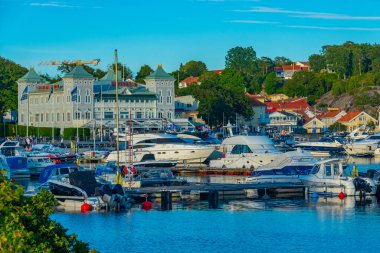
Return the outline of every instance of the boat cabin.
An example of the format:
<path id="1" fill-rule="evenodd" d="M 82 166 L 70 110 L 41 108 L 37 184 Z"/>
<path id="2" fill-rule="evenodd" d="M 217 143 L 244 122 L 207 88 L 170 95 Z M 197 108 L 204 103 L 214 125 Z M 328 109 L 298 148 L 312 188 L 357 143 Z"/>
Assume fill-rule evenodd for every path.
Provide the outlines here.
<path id="1" fill-rule="evenodd" d="M 20 142 L 16 141 L 7 140 L 0 144 L 0 154 L 6 156 L 14 156 L 18 155 L 18 151 L 17 150 L 20 146 L 19 147 L 19 143 Z"/>
<path id="2" fill-rule="evenodd" d="M 80 170 L 79 166 L 75 164 L 55 164 L 53 165 L 47 166 L 41 173 L 39 179 L 39 183 L 42 184 L 46 182 L 50 179 L 53 178 L 64 177 L 68 177 L 69 173 L 76 172 Z"/>
<path id="3" fill-rule="evenodd" d="M 338 159 L 330 159 L 328 160 L 327 160 L 316 163 L 310 172 L 310 175 L 313 175 L 319 178 L 328 179 L 338 179 L 344 177 L 344 168 L 342 160 Z"/>

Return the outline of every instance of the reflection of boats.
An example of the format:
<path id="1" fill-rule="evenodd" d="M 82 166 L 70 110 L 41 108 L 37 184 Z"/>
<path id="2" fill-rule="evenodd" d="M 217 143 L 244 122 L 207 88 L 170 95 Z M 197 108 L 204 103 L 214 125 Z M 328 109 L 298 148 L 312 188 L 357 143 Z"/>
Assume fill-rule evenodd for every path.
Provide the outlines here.
<path id="1" fill-rule="evenodd" d="M 140 162 L 138 161 L 146 160 L 146 155 L 154 155 L 156 160 L 168 160 L 180 162 L 204 162 L 214 150 L 214 146 L 191 144 L 186 142 L 177 136 L 169 134 L 164 134 L 148 133 L 146 134 L 137 134 L 132 136 L 133 154 L 133 161 Z M 128 162 L 129 150 L 121 150 L 119 152 L 120 162 Z M 107 158 L 107 161 L 116 161 L 117 157 L 117 151 L 112 151 Z"/>
<path id="2" fill-rule="evenodd" d="M 338 154 L 344 152 L 343 144 L 336 140 L 336 139 L 329 138 L 323 137 L 325 138 L 321 138 L 319 141 L 305 142 L 301 142 L 294 145 L 294 147 L 299 148 L 310 151 L 317 152 L 328 152 L 331 154 Z"/>
<path id="3" fill-rule="evenodd" d="M 376 151 L 376 150 L 380 148 L 380 133 L 376 134 L 368 137 L 368 138 L 350 143 L 346 144 L 344 148 L 346 149 L 347 154 L 355 156 L 374 156 Z"/>
<path id="4" fill-rule="evenodd" d="M 273 142 L 266 136 L 235 136 L 224 139 L 222 143 L 222 147 L 224 152 L 223 157 L 215 160 L 210 160 L 210 168 L 228 168 L 232 169 L 243 168 L 256 168 L 274 161 L 281 152 L 277 150 Z"/>
<path id="5" fill-rule="evenodd" d="M 251 177 L 246 178 L 246 183 L 291 183 L 300 184 L 301 182 L 298 175 L 303 174 L 307 174 L 313 167 L 316 161 L 310 152 L 304 151 L 297 149 L 296 151 L 292 151 L 281 154 L 272 162 L 266 165 L 264 165 L 253 171 Z"/>
<path id="6" fill-rule="evenodd" d="M 359 191 L 364 191 L 370 194 L 376 194 L 376 187 L 372 179 L 359 177 L 355 178 L 348 177 L 344 175 L 344 166 L 342 160 L 334 158 L 336 159 L 331 159 L 317 162 L 309 174 L 305 175 L 300 175 L 300 178 L 303 184 L 309 188 L 309 193 L 317 193 L 323 195 L 333 196 L 338 194 L 342 192 L 349 196 L 353 196 Z"/>

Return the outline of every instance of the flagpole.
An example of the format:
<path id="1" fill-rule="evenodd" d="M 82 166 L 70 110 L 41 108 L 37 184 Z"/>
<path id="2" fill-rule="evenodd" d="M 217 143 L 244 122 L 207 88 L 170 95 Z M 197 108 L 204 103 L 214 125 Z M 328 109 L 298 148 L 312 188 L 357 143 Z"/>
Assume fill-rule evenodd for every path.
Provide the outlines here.
<path id="1" fill-rule="evenodd" d="M 54 125 L 55 127 L 54 120 L 55 109 L 54 102 L 54 95 L 53 97 L 54 89 L 54 83 L 52 89 L 52 95 L 51 93 L 52 99 L 52 112 L 53 110 L 52 117 L 52 143 L 54 143 Z"/>
<path id="2" fill-rule="evenodd" d="M 116 100 L 116 130 L 117 128 L 116 136 L 116 140 L 117 158 L 117 168 L 119 171 L 119 110 L 118 91 L 118 64 L 117 49 L 115 49 L 115 82 Z"/>
<path id="3" fill-rule="evenodd" d="M 29 135 L 29 127 L 30 119 L 29 104 L 29 89 L 28 87 L 27 102 L 27 110 L 28 118 L 27 116 L 28 120 L 27 124 L 26 137 L 30 136 Z"/>
<path id="4" fill-rule="evenodd" d="M 76 110 L 75 114 L 76 122 L 76 138 L 77 144 L 78 146 L 79 138 L 79 129 L 78 114 L 78 99 L 79 93 L 78 86 L 76 83 Z"/>
<path id="5" fill-rule="evenodd" d="M 104 115 L 104 103 L 102 99 L 102 83 L 101 86 L 101 90 L 100 99 L 102 108 L 101 112 L 100 121 L 101 119 L 100 130 L 100 140 L 102 144 L 103 141 L 103 132 L 102 119 Z"/>

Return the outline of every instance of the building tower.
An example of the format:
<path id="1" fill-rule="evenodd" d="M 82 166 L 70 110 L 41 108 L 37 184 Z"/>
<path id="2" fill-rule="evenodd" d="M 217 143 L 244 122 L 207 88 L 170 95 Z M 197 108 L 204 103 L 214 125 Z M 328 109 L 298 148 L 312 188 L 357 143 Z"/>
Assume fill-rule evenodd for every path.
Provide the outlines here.
<path id="1" fill-rule="evenodd" d="M 68 73 L 63 77 L 64 85 L 64 94 L 62 104 L 56 111 L 63 111 L 62 122 L 66 122 L 65 126 L 74 127 L 78 126 L 80 127 L 92 120 L 93 116 L 93 86 L 95 78 L 85 70 L 83 66 L 80 65 L 75 67 L 72 71 Z M 73 100 L 72 96 L 77 96 Z"/>
<path id="2" fill-rule="evenodd" d="M 148 90 L 157 94 L 157 117 L 159 118 L 174 119 L 174 98 L 173 100 L 174 94 L 174 84 L 175 80 L 172 76 L 165 72 L 161 65 L 158 65 L 157 69 L 152 73 L 144 79 Z"/>
<path id="3" fill-rule="evenodd" d="M 28 88 L 28 93 L 33 92 L 37 90 L 37 85 L 45 84 L 46 80 L 37 74 L 33 67 L 31 67 L 27 73 L 24 76 L 17 80 L 18 86 L 18 124 L 21 125 L 27 125 L 27 124 L 31 125 L 32 120 L 28 117 L 30 117 L 30 112 L 28 116 L 28 105 L 30 96 L 26 99 L 22 101 L 21 100 L 22 95 L 25 90 L 26 86 L 30 86 Z"/>

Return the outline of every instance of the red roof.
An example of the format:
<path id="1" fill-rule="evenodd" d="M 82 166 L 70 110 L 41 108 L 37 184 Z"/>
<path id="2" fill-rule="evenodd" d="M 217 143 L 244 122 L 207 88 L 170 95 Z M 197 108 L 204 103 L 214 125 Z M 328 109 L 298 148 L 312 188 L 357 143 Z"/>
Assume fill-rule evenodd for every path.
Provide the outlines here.
<path id="1" fill-rule="evenodd" d="M 274 109 L 278 111 L 289 110 L 300 113 L 300 112 L 304 112 L 312 107 L 307 103 L 307 99 L 305 98 L 299 98 L 301 99 L 296 99 L 281 101 L 274 102 L 268 101 L 265 102 L 269 110 L 272 109 Z"/>
<path id="2" fill-rule="evenodd" d="M 341 122 L 348 122 L 350 121 L 361 113 L 360 111 L 356 111 L 352 112 L 349 112 L 345 115 L 341 117 L 338 121 Z"/>
<path id="3" fill-rule="evenodd" d="M 324 112 L 319 115 L 318 116 L 318 117 L 323 118 L 331 118 L 336 117 L 340 112 L 341 114 L 341 110 L 332 110 L 330 111 Z"/>
<path id="4" fill-rule="evenodd" d="M 196 77 L 190 76 L 181 81 L 181 83 L 191 84 L 198 83 L 199 81 L 199 77 Z"/>
<path id="5" fill-rule="evenodd" d="M 288 71 L 292 70 L 297 71 L 305 70 L 309 70 L 309 67 L 307 66 L 303 67 L 298 65 L 284 65 L 282 66 L 283 70 L 288 70 Z"/>
<path id="6" fill-rule="evenodd" d="M 220 74 L 225 70 L 213 70 L 213 72 L 215 72 L 216 74 Z"/>

